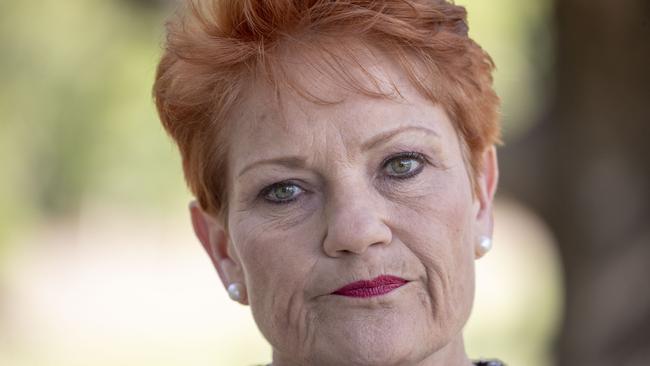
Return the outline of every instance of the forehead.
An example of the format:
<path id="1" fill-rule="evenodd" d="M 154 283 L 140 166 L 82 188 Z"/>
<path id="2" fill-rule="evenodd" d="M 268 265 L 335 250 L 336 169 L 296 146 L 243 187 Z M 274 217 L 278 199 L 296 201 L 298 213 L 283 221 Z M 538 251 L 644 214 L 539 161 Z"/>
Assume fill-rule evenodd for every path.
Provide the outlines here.
<path id="1" fill-rule="evenodd" d="M 364 87 L 384 96 L 369 96 L 349 88 L 345 80 L 330 75 L 311 62 L 300 62 L 299 58 L 286 64 L 288 76 L 302 90 L 308 93 L 307 97 L 294 89 L 286 86 L 276 90 L 267 83 L 257 82 L 248 92 L 243 101 L 233 113 L 229 159 L 234 170 L 262 156 L 269 157 L 279 154 L 305 154 L 305 148 L 314 148 L 328 141 L 336 141 L 347 148 L 353 149 L 372 136 L 403 126 L 421 126 L 434 130 L 444 139 L 454 143 L 456 134 L 444 110 L 424 97 L 416 90 L 400 67 L 386 57 L 371 55 L 364 55 L 362 68 L 351 68 L 352 77 Z M 310 96 L 326 101 L 335 103 L 317 103 Z"/>

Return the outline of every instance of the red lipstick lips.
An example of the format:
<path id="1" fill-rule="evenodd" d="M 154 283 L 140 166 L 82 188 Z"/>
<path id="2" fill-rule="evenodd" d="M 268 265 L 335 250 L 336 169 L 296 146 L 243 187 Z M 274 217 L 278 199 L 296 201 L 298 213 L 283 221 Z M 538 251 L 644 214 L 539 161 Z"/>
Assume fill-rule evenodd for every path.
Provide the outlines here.
<path id="1" fill-rule="evenodd" d="M 365 298 L 383 295 L 396 289 L 409 282 L 399 277 L 382 275 L 371 280 L 364 280 L 351 283 L 333 292 L 332 294 L 350 297 Z"/>

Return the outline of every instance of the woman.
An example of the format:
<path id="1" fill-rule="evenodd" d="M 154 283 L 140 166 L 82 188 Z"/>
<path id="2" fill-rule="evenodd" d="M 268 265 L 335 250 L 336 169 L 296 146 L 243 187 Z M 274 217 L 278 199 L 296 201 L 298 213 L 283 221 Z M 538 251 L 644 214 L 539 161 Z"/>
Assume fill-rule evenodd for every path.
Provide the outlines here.
<path id="1" fill-rule="evenodd" d="M 300 365 L 472 365 L 463 346 L 462 329 L 470 314 L 474 291 L 474 261 L 491 249 L 492 205 L 498 174 L 494 144 L 498 142 L 498 99 L 492 88 L 492 60 L 467 35 L 465 9 L 441 0 L 346 1 L 306 0 L 191 1 L 169 21 L 166 48 L 158 69 L 154 93 L 162 123 L 180 148 L 186 180 L 197 200 L 190 205 L 193 226 L 231 298 L 250 307 L 256 323 L 273 348 L 273 366 Z M 476 364 L 499 365 L 498 361 L 482 361 Z"/>

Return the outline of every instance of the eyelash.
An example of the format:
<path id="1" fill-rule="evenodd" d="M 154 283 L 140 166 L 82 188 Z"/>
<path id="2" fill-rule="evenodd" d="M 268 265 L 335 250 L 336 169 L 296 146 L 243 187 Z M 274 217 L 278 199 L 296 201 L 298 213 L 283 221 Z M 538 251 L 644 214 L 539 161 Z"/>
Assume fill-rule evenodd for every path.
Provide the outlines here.
<path id="1" fill-rule="evenodd" d="M 386 169 L 386 168 L 391 161 L 398 159 L 412 159 L 417 161 L 420 165 L 413 172 L 400 176 L 389 176 L 389 179 L 406 180 L 419 174 L 422 170 L 425 164 L 428 163 L 428 159 L 422 154 L 418 152 L 408 151 L 404 151 L 392 155 L 383 160 L 381 164 L 382 170 Z M 263 199 L 266 202 L 276 205 L 286 205 L 298 199 L 299 195 L 298 195 L 291 199 L 280 201 L 275 201 L 267 199 L 266 197 L 273 189 L 290 185 L 296 185 L 299 189 L 305 191 L 298 185 L 291 181 L 283 181 L 269 185 L 260 192 L 259 197 Z"/>
<path id="2" fill-rule="evenodd" d="M 392 155 L 386 158 L 381 164 L 382 169 L 385 169 L 391 161 L 396 160 L 402 159 L 406 160 L 411 159 L 416 160 L 420 165 L 416 169 L 409 173 L 405 175 L 395 176 L 388 176 L 392 179 L 402 180 L 410 178 L 420 173 L 424 166 L 428 161 L 424 155 L 418 152 L 404 151 Z"/>
<path id="3" fill-rule="evenodd" d="M 289 185 L 295 185 L 299 187 L 299 185 L 294 183 L 291 181 L 283 181 L 281 182 L 275 183 L 265 188 L 260 192 L 259 197 L 263 199 L 267 202 L 271 204 L 278 205 L 288 204 L 296 200 L 297 200 L 298 196 L 291 199 L 280 201 L 274 201 L 265 198 L 273 189 Z M 303 188 L 298 188 L 301 189 Z"/>

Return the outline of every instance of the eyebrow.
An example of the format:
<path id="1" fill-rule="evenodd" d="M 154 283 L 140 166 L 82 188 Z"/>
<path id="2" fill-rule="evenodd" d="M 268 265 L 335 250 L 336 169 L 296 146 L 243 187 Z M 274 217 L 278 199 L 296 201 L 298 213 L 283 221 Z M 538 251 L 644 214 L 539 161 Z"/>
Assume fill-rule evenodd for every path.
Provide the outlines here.
<path id="1" fill-rule="evenodd" d="M 432 135 L 436 137 L 440 137 L 437 132 L 429 128 L 421 126 L 407 126 L 405 127 L 398 127 L 394 129 L 383 132 L 375 136 L 368 141 L 364 142 L 361 147 L 361 151 L 366 151 L 371 149 L 375 147 L 381 143 L 388 141 L 399 134 L 408 131 L 414 131 L 423 132 L 427 134 Z"/>
<path id="2" fill-rule="evenodd" d="M 435 131 L 429 128 L 420 126 L 408 126 L 406 127 L 398 127 L 394 129 L 383 132 L 373 137 L 361 145 L 361 151 L 366 151 L 371 149 L 382 143 L 386 142 L 403 132 L 414 131 L 422 132 L 437 137 L 441 136 Z M 306 158 L 298 155 L 294 155 L 292 156 L 288 156 L 273 158 L 259 160 L 247 166 L 240 171 L 237 177 L 241 177 L 246 172 L 256 166 L 269 164 L 286 166 L 286 167 L 298 169 L 306 167 Z"/>

